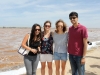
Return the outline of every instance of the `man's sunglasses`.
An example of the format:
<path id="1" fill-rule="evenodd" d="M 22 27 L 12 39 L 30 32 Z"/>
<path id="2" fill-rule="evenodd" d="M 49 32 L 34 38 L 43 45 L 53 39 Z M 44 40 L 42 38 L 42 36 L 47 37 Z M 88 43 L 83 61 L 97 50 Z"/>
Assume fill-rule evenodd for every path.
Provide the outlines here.
<path id="1" fill-rule="evenodd" d="M 71 17 L 68 19 L 73 20 L 71 19 L 76 19 L 78 17 Z"/>

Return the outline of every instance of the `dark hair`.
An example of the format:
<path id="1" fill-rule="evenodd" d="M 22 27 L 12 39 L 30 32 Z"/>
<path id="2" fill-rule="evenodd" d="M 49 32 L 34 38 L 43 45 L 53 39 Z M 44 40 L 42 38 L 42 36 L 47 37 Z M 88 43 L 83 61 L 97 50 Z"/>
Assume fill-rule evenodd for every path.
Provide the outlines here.
<path id="1" fill-rule="evenodd" d="M 71 12 L 69 15 L 69 17 L 74 16 L 78 17 L 78 13 L 76 12 Z"/>
<path id="2" fill-rule="evenodd" d="M 44 25 L 45 27 L 46 23 L 50 23 L 50 27 L 51 26 L 51 22 L 48 20 L 44 22 Z"/>
<path id="3" fill-rule="evenodd" d="M 41 26 L 38 24 L 34 24 L 32 27 L 30 35 L 30 43 L 33 43 L 34 41 L 40 41 L 41 37 Z M 38 25 L 40 28 L 40 32 L 37 36 L 36 40 L 35 39 L 35 30 Z"/>
<path id="4" fill-rule="evenodd" d="M 67 27 L 65 22 L 64 21 L 60 19 L 60 20 L 57 21 L 55 25 L 56 25 L 56 32 L 59 32 L 57 30 L 57 26 L 59 22 L 62 22 L 63 24 L 63 32 L 67 31 L 67 28 L 65 27 Z"/>

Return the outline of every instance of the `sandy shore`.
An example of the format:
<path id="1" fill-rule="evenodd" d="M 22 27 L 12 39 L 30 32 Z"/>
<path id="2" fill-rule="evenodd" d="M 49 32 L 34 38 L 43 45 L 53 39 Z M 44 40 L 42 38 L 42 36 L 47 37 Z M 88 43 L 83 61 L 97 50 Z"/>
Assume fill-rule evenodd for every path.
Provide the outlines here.
<path id="1" fill-rule="evenodd" d="M 86 69 L 86 75 L 100 75 L 100 52 L 99 54 L 100 50 L 100 46 L 98 49 L 92 50 L 88 52 L 87 51 L 86 59 L 86 63 L 85 67 Z M 71 72 L 70 65 L 69 61 L 67 61 L 66 68 L 66 74 L 64 75 L 71 75 Z M 53 64 L 53 75 L 55 75 L 55 64 Z M 41 72 L 39 68 L 37 71 L 37 75 L 41 75 Z M 47 71 L 48 71 L 46 66 L 46 73 L 45 75 L 48 75 L 48 72 Z"/>
<path id="2" fill-rule="evenodd" d="M 86 63 L 85 67 L 86 69 L 85 74 L 88 75 L 100 75 L 100 55 L 99 50 L 100 52 L 100 47 L 98 48 L 87 52 L 86 59 Z M 71 70 L 69 61 L 67 61 L 66 68 L 66 70 L 65 75 L 71 75 Z M 53 63 L 52 67 L 53 65 L 53 75 L 57 75 L 55 73 L 55 64 Z M 41 71 L 39 68 L 37 71 L 37 75 L 41 75 Z M 47 73 L 48 70 L 46 66 L 46 74 L 44 75 L 48 75 L 48 71 Z M 27 74 L 23 74 L 21 75 L 25 75 Z"/>
<path id="3" fill-rule="evenodd" d="M 100 75 L 100 55 L 99 50 L 100 52 L 100 47 L 96 48 L 92 48 L 91 51 L 88 51 L 86 57 L 86 63 L 85 67 L 86 67 L 85 75 Z M 69 61 L 67 61 L 66 68 L 65 72 L 66 70 L 65 74 L 66 73 L 65 75 L 71 75 L 71 70 Z M 21 63 L 20 64 L 18 63 L 19 61 L 17 59 L 16 61 L 17 61 L 14 65 L 14 63 L 11 63 L 7 64 L 6 62 L 6 67 L 17 66 L 17 65 L 23 64 L 23 60 L 21 58 L 20 60 Z M 55 64 L 53 63 L 52 67 L 53 65 L 53 75 L 55 75 Z M 37 69 L 37 75 L 41 75 L 41 70 L 39 69 Z M 13 57 L 10 57 L 12 61 L 15 61 L 14 58 L 15 58 L 15 57 L 11 56 Z M 44 75 L 48 75 L 48 71 L 47 73 L 48 70 L 46 66 L 46 74 Z M 5 65 L 5 64 L 1 66 L 0 65 L 0 69 Z M 20 58 L 17 56 L 16 55 L 16 59 Z M 26 75 L 25 72 L 24 74 L 20 74 L 22 75 Z M 16 68 L 17 67 L 15 67 L 15 68 Z M 13 69 L 14 69 L 14 68 L 13 67 Z M 17 58 L 17 57 L 18 57 L 18 58 Z"/>

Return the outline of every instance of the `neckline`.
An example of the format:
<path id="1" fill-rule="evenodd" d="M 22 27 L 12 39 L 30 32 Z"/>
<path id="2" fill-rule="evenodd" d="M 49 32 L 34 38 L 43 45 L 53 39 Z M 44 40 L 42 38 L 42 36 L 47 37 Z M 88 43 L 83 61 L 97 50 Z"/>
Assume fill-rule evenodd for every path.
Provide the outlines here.
<path id="1" fill-rule="evenodd" d="M 56 34 L 61 35 L 66 34 L 64 33 L 60 34 L 55 32 Z"/>
<path id="2" fill-rule="evenodd" d="M 44 30 L 43 32 L 43 38 L 49 39 L 51 37 L 51 33 L 50 31 L 50 36 L 48 38 L 44 37 Z"/>

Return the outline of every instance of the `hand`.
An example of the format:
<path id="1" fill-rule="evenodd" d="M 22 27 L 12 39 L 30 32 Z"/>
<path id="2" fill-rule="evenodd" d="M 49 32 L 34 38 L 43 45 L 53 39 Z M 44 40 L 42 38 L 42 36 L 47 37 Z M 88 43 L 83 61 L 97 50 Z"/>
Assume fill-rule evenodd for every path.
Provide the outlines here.
<path id="1" fill-rule="evenodd" d="M 85 58 L 82 58 L 81 60 L 81 64 L 85 64 Z"/>
<path id="2" fill-rule="evenodd" d="M 38 50 L 38 53 L 41 53 L 41 50 Z"/>
<path id="3" fill-rule="evenodd" d="M 35 49 L 31 49 L 31 50 L 35 55 L 37 52 L 37 50 Z"/>

